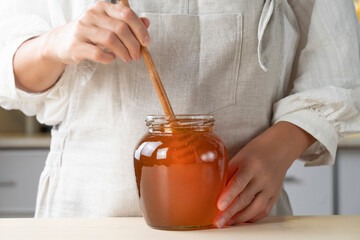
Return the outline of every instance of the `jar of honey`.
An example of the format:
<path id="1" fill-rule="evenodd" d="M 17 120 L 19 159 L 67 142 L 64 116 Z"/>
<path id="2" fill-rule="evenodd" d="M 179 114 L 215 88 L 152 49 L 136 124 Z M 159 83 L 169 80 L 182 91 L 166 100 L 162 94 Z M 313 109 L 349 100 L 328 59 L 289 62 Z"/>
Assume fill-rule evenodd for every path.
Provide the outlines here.
<path id="1" fill-rule="evenodd" d="M 175 119 L 163 116 L 148 116 L 146 121 L 149 131 L 140 141 L 134 153 L 134 165 L 141 210 L 148 225 L 156 229 L 183 230 L 207 228 L 212 227 L 218 211 L 216 202 L 225 187 L 227 179 L 228 154 L 226 149 L 219 137 L 215 135 L 213 131 L 214 119 L 212 115 L 177 115 Z"/>

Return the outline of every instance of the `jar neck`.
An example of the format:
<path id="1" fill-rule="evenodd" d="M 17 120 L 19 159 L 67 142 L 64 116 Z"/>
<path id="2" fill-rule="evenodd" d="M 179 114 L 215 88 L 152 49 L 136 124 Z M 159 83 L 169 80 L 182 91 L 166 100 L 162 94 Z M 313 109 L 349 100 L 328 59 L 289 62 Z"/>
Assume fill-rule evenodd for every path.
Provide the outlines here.
<path id="1" fill-rule="evenodd" d="M 158 126 L 156 127 L 149 127 L 149 132 L 152 133 L 182 133 L 201 132 L 212 132 L 212 127 L 195 127 L 191 128 L 191 127 L 186 128 L 180 127 L 182 128 L 174 127 L 168 127 L 162 126 Z"/>
<path id="2" fill-rule="evenodd" d="M 172 119 L 168 116 L 156 116 L 152 115 L 147 117 L 146 123 L 149 129 L 149 132 L 154 133 L 180 133 L 203 132 L 212 132 L 214 124 L 214 119 L 212 115 L 177 115 Z"/>

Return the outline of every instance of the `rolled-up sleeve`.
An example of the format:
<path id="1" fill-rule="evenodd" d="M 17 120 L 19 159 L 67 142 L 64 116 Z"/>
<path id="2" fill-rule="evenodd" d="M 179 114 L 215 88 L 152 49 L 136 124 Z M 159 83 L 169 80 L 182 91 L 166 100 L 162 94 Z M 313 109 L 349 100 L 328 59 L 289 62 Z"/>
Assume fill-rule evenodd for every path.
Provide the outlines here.
<path id="1" fill-rule="evenodd" d="M 0 30 L 1 34 L 0 41 L 0 106 L 6 109 L 19 109 L 27 115 L 35 115 L 40 122 L 50 125 L 54 125 L 60 123 L 63 119 L 65 115 L 68 103 L 70 82 L 68 68 L 66 69 L 61 78 L 54 86 L 45 92 L 38 94 L 34 94 L 25 92 L 16 88 L 13 67 L 13 58 L 16 51 L 24 41 L 43 34 L 51 30 L 53 27 L 47 15 L 49 15 L 46 1 L 40 1 L 36 4 L 28 1 L 16 1 L 12 4 L 23 4 L 21 8 L 9 7 L 7 10 L 5 2 L 0 12 L 8 17 L 2 17 L 0 24 Z M 44 3 L 40 8 L 40 2 Z M 5 11 L 10 11 L 11 13 Z"/>
<path id="2" fill-rule="evenodd" d="M 350 134 L 360 132 L 360 28 L 352 0 L 318 0 L 310 1 L 288 0 L 287 3 L 296 17 L 299 37 L 300 36 L 289 79 L 289 90 L 287 95 L 274 104 L 273 122 L 285 121 L 295 124 L 318 140 L 301 155 L 300 159 L 305 161 L 307 166 L 332 164 L 335 160 L 337 145 L 341 137 Z"/>

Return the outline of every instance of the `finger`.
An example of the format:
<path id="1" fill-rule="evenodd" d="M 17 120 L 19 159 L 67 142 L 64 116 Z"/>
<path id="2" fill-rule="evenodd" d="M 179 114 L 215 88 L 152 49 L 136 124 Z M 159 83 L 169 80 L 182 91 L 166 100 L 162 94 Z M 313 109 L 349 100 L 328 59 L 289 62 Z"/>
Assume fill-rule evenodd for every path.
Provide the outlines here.
<path id="1" fill-rule="evenodd" d="M 226 209 L 229 205 L 239 194 L 241 192 L 245 189 L 251 180 L 252 179 L 252 175 L 247 171 L 241 170 L 243 169 L 238 169 L 238 172 L 235 174 L 233 176 L 227 185 L 225 189 L 221 195 L 218 201 L 218 209 L 222 211 Z"/>
<path id="2" fill-rule="evenodd" d="M 132 59 L 128 50 L 124 45 L 118 38 L 116 34 L 108 30 L 100 28 L 93 26 L 95 27 L 90 27 L 86 30 L 88 31 L 87 35 L 86 35 L 88 39 L 87 40 L 97 45 L 103 46 L 111 51 L 121 58 L 122 60 L 126 62 L 130 62 Z"/>
<path id="3" fill-rule="evenodd" d="M 273 207 L 276 202 L 276 198 L 271 198 L 269 201 L 267 208 L 265 212 L 262 212 L 253 218 L 247 221 L 250 222 L 256 222 L 268 216 L 271 211 Z"/>
<path id="4" fill-rule="evenodd" d="M 222 213 L 221 213 L 216 222 L 217 227 L 221 227 L 226 223 L 235 215 L 239 212 L 241 211 L 251 204 L 256 195 L 259 193 L 260 188 L 256 187 L 252 181 L 246 188 L 245 190 L 240 193 L 226 210 Z"/>
<path id="5" fill-rule="evenodd" d="M 258 221 L 268 216 L 269 215 L 265 212 L 262 212 L 253 218 L 248 220 L 247 222 L 253 223 Z M 232 223 L 231 225 L 233 225 Z"/>
<path id="6" fill-rule="evenodd" d="M 266 194 L 262 193 L 259 193 L 255 198 L 249 206 L 247 207 L 242 211 L 233 216 L 229 224 L 237 224 L 246 222 L 255 217 L 262 214 L 266 217 L 270 212 L 271 208 L 270 207 L 270 211 L 268 207 L 269 203 L 269 199 Z"/>
<path id="7" fill-rule="evenodd" d="M 139 19 L 142 21 L 146 28 L 149 28 L 150 24 L 150 20 L 148 18 L 142 17 Z"/>
<path id="8" fill-rule="evenodd" d="M 117 20 L 108 16 L 105 16 L 95 23 L 95 25 L 99 28 L 105 29 L 107 30 L 114 33 L 118 39 L 122 44 L 121 45 L 125 46 L 132 59 L 139 59 L 141 58 L 140 49 L 140 44 L 126 23 L 122 21 Z M 122 49 L 118 49 L 122 51 L 124 50 Z M 114 52 L 116 53 L 115 49 Z"/>
<path id="9" fill-rule="evenodd" d="M 237 171 L 238 171 L 239 167 L 245 167 L 245 165 L 250 161 L 245 157 L 243 156 L 242 151 L 240 151 L 231 159 L 228 165 L 228 173 L 227 177 L 229 182 L 230 180 Z"/>
<path id="10" fill-rule="evenodd" d="M 219 216 L 216 221 L 216 226 L 219 228 L 223 227 L 231 218 L 247 206 L 253 201 L 254 197 L 255 196 L 250 197 L 246 197 L 239 195 L 230 206 L 230 207 Z"/>
<path id="11" fill-rule="evenodd" d="M 229 162 L 228 167 L 228 174 L 227 176 L 229 182 L 230 180 L 234 175 L 237 171 L 239 167 L 239 162 L 238 162 L 236 157 L 232 158 Z"/>
<path id="12" fill-rule="evenodd" d="M 145 46 L 149 45 L 150 41 L 150 36 L 145 25 L 136 14 L 133 10 L 126 6 L 122 4 L 119 4 L 115 5 L 113 4 L 104 9 L 109 16 L 119 20 L 123 21 L 128 24 L 129 27 L 134 34 L 135 36 L 142 45 Z"/>
<path id="13" fill-rule="evenodd" d="M 109 64 L 111 62 L 115 59 L 115 55 L 112 53 L 105 51 L 98 47 L 88 43 L 84 43 L 86 44 L 81 44 L 77 49 L 79 53 L 74 59 L 75 62 L 78 62 L 83 59 L 89 59 L 93 61 L 105 64 Z"/>

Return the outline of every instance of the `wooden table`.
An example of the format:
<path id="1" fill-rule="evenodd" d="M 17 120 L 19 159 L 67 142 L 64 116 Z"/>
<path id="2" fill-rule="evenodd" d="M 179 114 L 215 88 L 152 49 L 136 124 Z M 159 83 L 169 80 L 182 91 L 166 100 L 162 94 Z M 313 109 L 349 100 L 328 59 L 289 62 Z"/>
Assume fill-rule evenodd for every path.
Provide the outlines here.
<path id="1" fill-rule="evenodd" d="M 107 218 L 67 219 L 0 219 L 0 240 L 7 240 L 95 240 L 110 240 L 135 239 L 148 240 L 152 239 L 161 240 L 207 239 L 206 240 L 218 239 L 222 240 L 231 239 L 237 239 L 246 240 L 259 239 L 263 240 L 272 239 L 280 240 L 285 239 L 314 239 L 319 240 L 324 239 L 349 240 L 347 239 L 360 240 L 360 215 L 358 216 L 307 216 L 269 217 L 259 223 L 228 227 L 221 229 L 213 229 L 190 231 L 165 231 L 153 229 L 147 226 L 143 218 Z"/>

